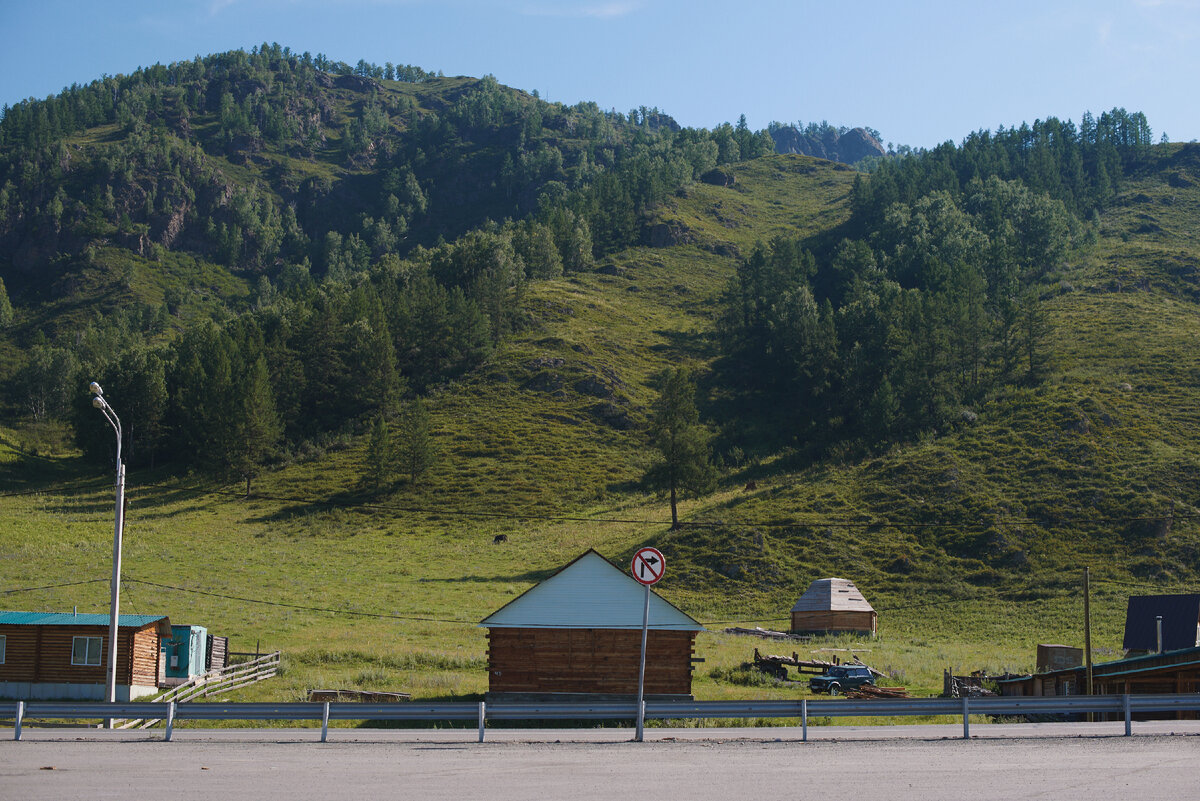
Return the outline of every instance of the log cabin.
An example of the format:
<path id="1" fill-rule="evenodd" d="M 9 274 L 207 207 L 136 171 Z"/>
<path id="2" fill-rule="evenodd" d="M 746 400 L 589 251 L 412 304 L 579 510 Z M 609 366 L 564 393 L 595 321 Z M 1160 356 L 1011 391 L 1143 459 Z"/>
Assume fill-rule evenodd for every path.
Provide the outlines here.
<path id="1" fill-rule="evenodd" d="M 0 611 L 0 697 L 22 700 L 104 700 L 107 680 L 107 657 L 110 615 L 106 614 L 85 614 Z M 168 617 L 149 615 L 119 615 L 118 627 L 116 701 L 128 701 L 158 692 L 161 640 L 172 635 Z"/>
<path id="2" fill-rule="evenodd" d="M 489 700 L 623 700 L 636 698 L 646 588 L 594 550 L 588 551 L 483 620 L 479 626 L 488 628 Z M 690 699 L 692 670 L 695 636 L 704 626 L 653 592 L 650 596 L 644 694 L 649 700 Z"/>
<path id="3" fill-rule="evenodd" d="M 809 634 L 822 634 L 848 632 L 859 633 L 875 636 L 877 628 L 877 613 L 865 599 L 853 582 L 842 578 L 831 577 L 813 581 L 793 607 L 791 613 L 791 630 L 796 633 Z"/>

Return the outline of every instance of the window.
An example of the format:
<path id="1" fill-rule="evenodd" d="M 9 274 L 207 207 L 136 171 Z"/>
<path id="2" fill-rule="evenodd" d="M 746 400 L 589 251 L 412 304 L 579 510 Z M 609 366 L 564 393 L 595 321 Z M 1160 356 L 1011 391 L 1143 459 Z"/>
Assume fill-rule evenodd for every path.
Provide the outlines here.
<path id="1" fill-rule="evenodd" d="M 6 650 L 6 635 L 0 635 L 0 664 L 4 664 L 5 660 Z"/>
<path id="2" fill-rule="evenodd" d="M 87 637 L 77 636 L 73 638 L 72 651 L 72 665 L 97 666 L 101 665 L 101 657 L 102 637 Z"/>

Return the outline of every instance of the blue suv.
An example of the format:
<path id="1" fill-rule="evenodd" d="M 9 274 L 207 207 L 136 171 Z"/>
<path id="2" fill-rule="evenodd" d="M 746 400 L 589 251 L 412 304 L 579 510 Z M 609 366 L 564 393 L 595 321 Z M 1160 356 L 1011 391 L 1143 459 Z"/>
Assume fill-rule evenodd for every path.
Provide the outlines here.
<path id="1" fill-rule="evenodd" d="M 831 695 L 837 695 L 848 690 L 856 689 L 864 685 L 874 684 L 874 678 L 869 669 L 865 667 L 855 666 L 836 666 L 827 669 L 825 673 L 810 680 L 809 685 L 811 691 L 815 693 L 827 692 Z"/>

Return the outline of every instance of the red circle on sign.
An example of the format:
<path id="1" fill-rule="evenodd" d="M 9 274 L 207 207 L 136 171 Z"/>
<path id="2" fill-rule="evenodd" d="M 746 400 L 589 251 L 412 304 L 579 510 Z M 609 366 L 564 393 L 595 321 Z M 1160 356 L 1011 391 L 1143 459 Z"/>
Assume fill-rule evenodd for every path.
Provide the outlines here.
<path id="1" fill-rule="evenodd" d="M 661 552 L 652 547 L 643 547 L 636 552 L 632 560 L 631 569 L 633 577 L 640 583 L 647 585 L 652 585 L 658 582 L 663 576 L 665 565 L 665 560 Z"/>

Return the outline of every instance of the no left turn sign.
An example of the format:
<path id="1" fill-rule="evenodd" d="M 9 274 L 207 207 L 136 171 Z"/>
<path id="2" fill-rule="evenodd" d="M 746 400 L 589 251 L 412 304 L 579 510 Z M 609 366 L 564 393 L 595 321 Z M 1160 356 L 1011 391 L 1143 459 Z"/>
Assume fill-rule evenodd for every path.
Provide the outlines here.
<path id="1" fill-rule="evenodd" d="M 661 552 L 652 547 L 643 547 L 636 552 L 633 558 L 631 567 L 632 575 L 638 582 L 648 586 L 657 583 L 663 576 L 665 565 L 665 561 Z"/>

